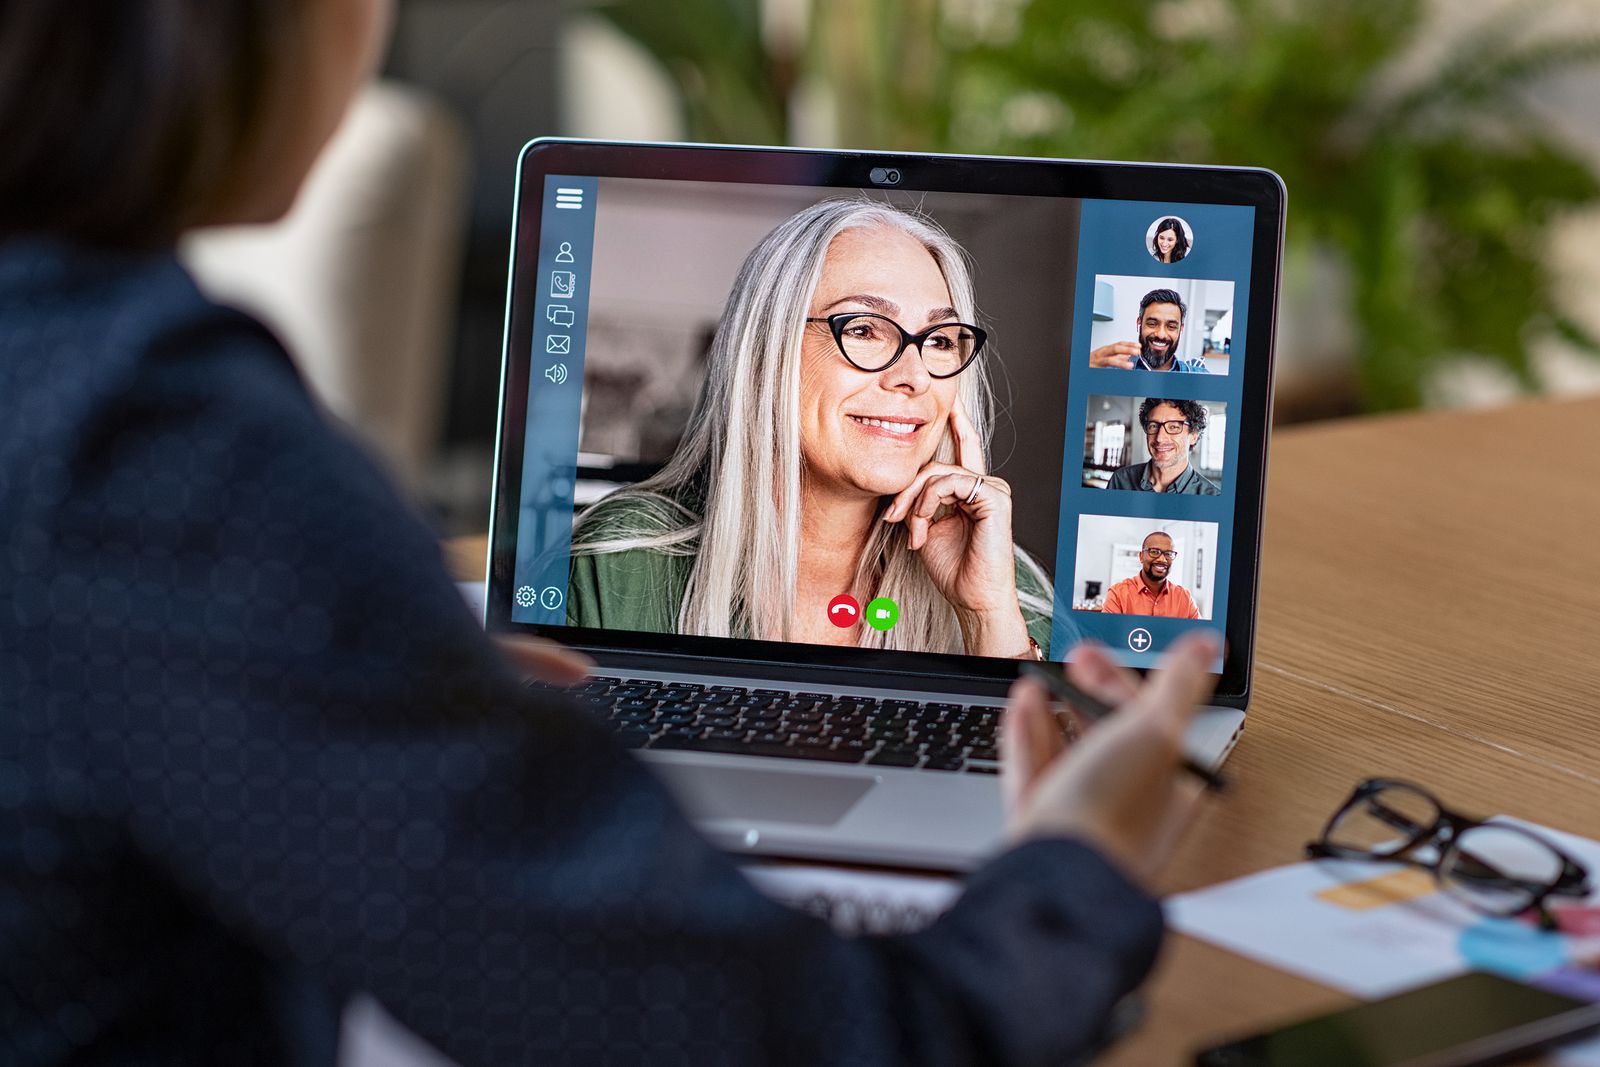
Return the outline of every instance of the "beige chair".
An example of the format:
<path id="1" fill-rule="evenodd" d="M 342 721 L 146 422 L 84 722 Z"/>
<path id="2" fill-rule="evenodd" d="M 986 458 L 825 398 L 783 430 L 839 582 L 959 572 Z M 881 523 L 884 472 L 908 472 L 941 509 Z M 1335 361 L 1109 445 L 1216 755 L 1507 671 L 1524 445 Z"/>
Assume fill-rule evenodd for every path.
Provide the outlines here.
<path id="1" fill-rule="evenodd" d="M 220 228 L 197 233 L 185 241 L 180 254 L 212 298 L 250 310 L 280 335 L 323 405 L 346 422 L 387 461 L 398 480 L 413 491 L 419 489 L 438 442 L 445 402 L 466 214 L 468 151 L 458 123 L 427 95 L 395 84 L 382 82 L 367 89 L 317 165 L 296 207 L 285 221 L 269 227 Z"/>

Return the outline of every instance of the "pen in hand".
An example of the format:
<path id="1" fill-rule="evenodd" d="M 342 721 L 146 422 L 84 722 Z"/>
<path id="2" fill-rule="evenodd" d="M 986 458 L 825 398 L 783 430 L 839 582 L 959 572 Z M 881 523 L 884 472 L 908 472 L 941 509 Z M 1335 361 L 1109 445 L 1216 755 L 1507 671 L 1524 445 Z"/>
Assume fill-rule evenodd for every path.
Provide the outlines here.
<path id="1" fill-rule="evenodd" d="M 1115 708 L 1083 690 L 1068 678 L 1063 670 L 1054 670 L 1037 663 L 1023 663 L 1023 670 L 1046 687 L 1054 698 L 1069 705 L 1087 720 L 1097 722 L 1114 713 Z M 1198 763 L 1189 757 L 1185 757 L 1181 764 L 1184 769 L 1203 781 L 1210 791 L 1221 791 L 1227 787 L 1227 779 L 1215 771 Z"/>

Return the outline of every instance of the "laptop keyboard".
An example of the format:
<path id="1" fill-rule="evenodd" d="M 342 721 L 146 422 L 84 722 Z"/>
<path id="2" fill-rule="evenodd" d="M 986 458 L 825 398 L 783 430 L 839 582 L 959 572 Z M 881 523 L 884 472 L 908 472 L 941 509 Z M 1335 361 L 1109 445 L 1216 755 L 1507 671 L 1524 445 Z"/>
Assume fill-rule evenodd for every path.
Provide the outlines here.
<path id="1" fill-rule="evenodd" d="M 657 680 L 596 677 L 566 691 L 609 726 L 626 747 L 750 755 L 950 772 L 998 774 L 996 735 L 1002 708 L 994 705 L 927 702 Z"/>

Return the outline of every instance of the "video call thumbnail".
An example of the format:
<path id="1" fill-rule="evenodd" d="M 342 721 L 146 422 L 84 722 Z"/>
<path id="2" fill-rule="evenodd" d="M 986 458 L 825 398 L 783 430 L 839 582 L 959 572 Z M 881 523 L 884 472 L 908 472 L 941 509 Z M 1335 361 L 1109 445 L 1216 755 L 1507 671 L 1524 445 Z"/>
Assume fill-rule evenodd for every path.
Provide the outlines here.
<path id="1" fill-rule="evenodd" d="M 1217 523 L 1128 516 L 1084 515 L 1080 517 L 1072 595 L 1074 611 L 1184 619 L 1211 620 L 1216 593 L 1215 581 L 1219 527 Z"/>
<path id="2" fill-rule="evenodd" d="M 1151 222 L 1145 237 L 1146 246 L 1154 259 L 1165 265 L 1175 264 L 1181 261 L 1193 250 L 1195 242 L 1194 232 L 1187 220 L 1177 216 L 1161 216 Z"/>
<path id="3" fill-rule="evenodd" d="M 1097 275 L 1095 281 L 1088 367 L 1228 375 L 1231 362 L 1235 284 L 1231 281 Z"/>
<path id="4" fill-rule="evenodd" d="M 1088 488 L 1176 493 L 1182 495 L 1218 496 L 1224 488 L 1224 461 L 1227 426 L 1227 404 L 1223 401 L 1134 396 L 1090 395 L 1085 420 L 1082 485 Z"/>

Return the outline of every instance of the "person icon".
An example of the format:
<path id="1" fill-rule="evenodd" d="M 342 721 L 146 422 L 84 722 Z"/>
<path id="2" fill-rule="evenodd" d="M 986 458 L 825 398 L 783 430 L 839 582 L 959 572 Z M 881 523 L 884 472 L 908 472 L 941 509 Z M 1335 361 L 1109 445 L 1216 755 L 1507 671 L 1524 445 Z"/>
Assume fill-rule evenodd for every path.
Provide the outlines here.
<path id="1" fill-rule="evenodd" d="M 1147 247 L 1153 257 L 1159 262 L 1165 264 L 1175 264 L 1184 258 L 1192 248 L 1193 234 L 1187 222 L 1181 218 L 1169 216 L 1157 220 L 1147 233 Z"/>
<path id="2" fill-rule="evenodd" d="M 567 264 L 574 263 L 575 259 L 572 249 L 572 243 L 563 241 L 559 246 L 558 253 L 555 259 L 555 263 Z"/>

